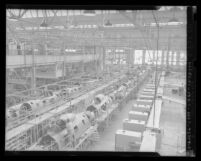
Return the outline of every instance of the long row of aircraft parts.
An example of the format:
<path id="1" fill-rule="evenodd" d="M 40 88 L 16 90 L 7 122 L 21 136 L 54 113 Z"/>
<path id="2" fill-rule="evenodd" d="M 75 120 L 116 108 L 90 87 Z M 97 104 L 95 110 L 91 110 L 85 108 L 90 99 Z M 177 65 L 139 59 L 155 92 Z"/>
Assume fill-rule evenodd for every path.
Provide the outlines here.
<path id="1" fill-rule="evenodd" d="M 132 73 L 123 76 L 119 76 L 119 79 L 116 79 L 91 91 L 90 91 L 72 101 L 58 107 L 52 106 L 52 104 L 56 104 L 60 100 L 64 98 L 66 94 L 80 90 L 80 86 L 76 86 L 58 91 L 52 93 L 52 96 L 37 100 L 31 100 L 16 106 L 10 107 L 7 112 L 7 116 L 8 120 L 16 117 L 28 115 L 26 114 L 29 113 L 29 120 L 21 125 L 7 131 L 6 138 L 6 150 L 51 150 L 55 151 L 60 150 L 81 150 L 85 149 L 99 138 L 99 134 L 100 130 L 103 130 L 108 121 L 115 112 L 123 108 L 122 104 L 133 90 L 137 94 L 137 86 L 148 78 L 151 69 L 147 69 L 139 68 Z M 79 101 L 84 99 L 87 104 L 82 104 L 82 110 L 78 112 L 65 110 L 70 107 L 72 108 Z M 33 115 L 38 115 L 38 117 L 30 117 Z M 33 125 L 30 125 L 32 121 Z M 76 100 L 80 100 L 75 102 Z"/>

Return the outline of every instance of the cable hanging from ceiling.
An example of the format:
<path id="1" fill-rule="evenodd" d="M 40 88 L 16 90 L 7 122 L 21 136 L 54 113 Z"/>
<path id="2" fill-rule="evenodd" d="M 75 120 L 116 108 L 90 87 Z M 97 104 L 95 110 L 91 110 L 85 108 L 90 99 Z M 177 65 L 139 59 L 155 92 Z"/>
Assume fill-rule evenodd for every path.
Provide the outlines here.
<path id="1" fill-rule="evenodd" d="M 157 27 L 157 40 L 156 44 L 157 54 L 156 59 L 155 74 L 155 92 L 154 96 L 153 109 L 154 110 L 153 117 L 153 128 L 155 124 L 155 118 L 154 120 L 155 116 L 155 110 L 156 106 L 155 108 L 155 103 L 157 91 L 158 81 L 157 74 L 157 70 L 158 66 L 157 68 L 158 60 L 158 53 L 159 39 L 159 25 L 153 10 L 152 9 L 152 14 Z"/>

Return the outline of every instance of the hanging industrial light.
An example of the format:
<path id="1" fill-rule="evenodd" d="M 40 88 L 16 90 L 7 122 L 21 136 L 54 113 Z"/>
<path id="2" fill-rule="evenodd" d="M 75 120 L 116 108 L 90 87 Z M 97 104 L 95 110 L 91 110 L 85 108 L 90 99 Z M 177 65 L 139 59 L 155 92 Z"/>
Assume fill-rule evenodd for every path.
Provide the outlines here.
<path id="1" fill-rule="evenodd" d="M 15 16 L 11 15 L 13 16 L 8 17 L 9 20 L 14 21 L 19 21 L 17 20 L 21 17 Z"/>
<path id="2" fill-rule="evenodd" d="M 174 7 L 169 10 L 173 12 L 173 17 L 167 22 L 170 23 L 178 23 L 180 21 L 175 17 L 175 13 L 176 11 L 180 11 L 180 10 L 178 7 Z"/>
<path id="3" fill-rule="evenodd" d="M 83 12 L 85 16 L 95 16 L 96 14 L 95 10 L 84 10 L 84 12 Z"/>
<path id="4" fill-rule="evenodd" d="M 105 26 L 112 26 L 112 22 L 111 24 L 110 20 L 107 20 L 105 24 Z"/>
<path id="5" fill-rule="evenodd" d="M 64 26 L 65 29 L 68 29 L 70 25 L 70 23 L 67 19 Z"/>
<path id="6" fill-rule="evenodd" d="M 112 23 L 110 21 L 110 11 L 108 11 L 108 18 L 106 22 L 105 21 L 105 26 L 112 26 Z"/>
<path id="7" fill-rule="evenodd" d="M 69 29 L 71 24 L 72 24 L 72 19 L 70 19 L 69 15 L 69 11 L 67 10 L 66 16 L 66 20 L 64 26 L 65 29 Z"/>
<path id="8" fill-rule="evenodd" d="M 21 14 L 21 10 L 15 10 L 15 12 L 12 10 L 8 10 L 7 12 L 7 16 L 9 20 L 14 21 L 18 21 L 21 17 L 22 19 L 23 14 Z"/>
<path id="9" fill-rule="evenodd" d="M 78 20 L 77 22 L 75 11 L 73 11 L 73 17 L 72 22 L 73 28 L 78 26 Z"/>
<path id="10" fill-rule="evenodd" d="M 183 10 L 179 7 L 176 6 L 172 7 L 171 7 L 169 11 L 179 11 Z"/>
<path id="11" fill-rule="evenodd" d="M 43 19 L 43 22 L 39 25 L 42 27 L 48 27 L 48 25 L 45 19 Z"/>
<path id="12" fill-rule="evenodd" d="M 178 23 L 179 22 L 177 18 L 174 17 L 172 18 L 167 22 L 172 23 L 176 23 L 174 22 Z"/>

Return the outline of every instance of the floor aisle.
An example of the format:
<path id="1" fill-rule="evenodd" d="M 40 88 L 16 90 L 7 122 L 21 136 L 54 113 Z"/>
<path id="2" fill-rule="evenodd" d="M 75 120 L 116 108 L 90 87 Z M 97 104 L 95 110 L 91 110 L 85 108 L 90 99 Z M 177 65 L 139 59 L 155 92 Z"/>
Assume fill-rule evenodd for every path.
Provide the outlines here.
<path id="1" fill-rule="evenodd" d="M 161 110 L 160 127 L 160 128 L 164 130 L 164 134 L 162 138 L 161 148 L 160 148 L 159 152 L 161 155 L 170 156 L 181 156 L 185 155 L 185 151 L 184 151 L 186 143 L 185 140 L 186 140 L 185 135 L 186 137 L 186 116 L 185 105 L 174 102 L 167 100 L 163 100 L 163 105 Z M 181 101 L 185 102 L 185 98 L 184 97 L 180 97 L 176 95 L 171 93 L 171 89 L 169 89 L 169 92 L 165 87 L 164 92 L 164 96 L 169 96 L 167 97 L 175 98 Z M 173 78 L 170 80 L 175 80 L 173 81 L 179 83 L 183 80 Z M 169 78 L 165 78 L 165 82 L 170 83 Z"/>
<path id="2" fill-rule="evenodd" d="M 133 104 L 134 104 L 136 100 L 130 100 L 125 106 L 116 116 L 114 120 L 110 122 L 110 126 L 107 128 L 105 130 L 101 135 L 100 133 L 100 141 L 90 147 L 88 150 L 95 151 L 114 151 L 115 149 L 115 134 L 118 129 L 122 129 L 122 124 L 124 119 L 128 118 L 128 114 L 131 109 L 132 105 Z M 142 87 L 141 87 L 140 91 L 144 88 Z M 138 94 L 140 93 L 139 91 Z"/>
<path id="3" fill-rule="evenodd" d="M 160 126 L 161 129 L 164 129 L 164 134 L 162 138 L 161 148 L 159 152 L 162 155 L 172 156 L 173 155 L 185 155 L 182 151 L 182 149 L 185 149 L 185 131 L 186 133 L 185 126 L 186 126 L 185 121 L 185 117 L 186 115 L 185 110 L 185 106 L 180 104 L 169 101 L 164 101 L 164 105 L 163 105 L 161 113 Z M 183 147 L 178 147 L 178 146 L 182 146 Z M 178 152 L 181 151 L 181 153 Z"/>
<path id="4" fill-rule="evenodd" d="M 105 129 L 105 131 L 101 134 L 100 135 L 100 141 L 95 144 L 96 145 L 91 146 L 89 150 L 98 151 L 114 151 L 115 143 L 115 133 L 118 129 L 122 129 L 122 123 L 125 118 L 128 118 L 128 112 L 130 111 L 131 107 L 131 106 L 134 102 L 133 100 L 131 101 L 129 101 L 122 110 L 122 111 L 119 112 L 114 119 L 115 120 L 112 120 L 109 127 Z"/>

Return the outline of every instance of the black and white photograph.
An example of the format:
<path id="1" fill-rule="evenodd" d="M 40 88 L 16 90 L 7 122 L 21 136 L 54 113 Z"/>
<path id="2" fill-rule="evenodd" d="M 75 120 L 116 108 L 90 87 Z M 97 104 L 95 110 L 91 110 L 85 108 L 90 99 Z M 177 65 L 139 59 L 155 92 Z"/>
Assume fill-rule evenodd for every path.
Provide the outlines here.
<path id="1" fill-rule="evenodd" d="M 162 156 L 187 156 L 186 143 L 186 117 L 187 65 L 187 6 L 161 6 L 155 9 L 124 10 L 106 9 L 68 9 L 61 8 L 55 9 L 37 9 L 6 8 L 6 70 L 5 151 L 48 151 L 74 152 L 80 151 L 87 152 L 155 152 Z"/>

